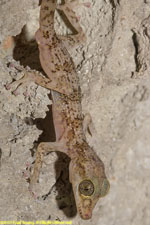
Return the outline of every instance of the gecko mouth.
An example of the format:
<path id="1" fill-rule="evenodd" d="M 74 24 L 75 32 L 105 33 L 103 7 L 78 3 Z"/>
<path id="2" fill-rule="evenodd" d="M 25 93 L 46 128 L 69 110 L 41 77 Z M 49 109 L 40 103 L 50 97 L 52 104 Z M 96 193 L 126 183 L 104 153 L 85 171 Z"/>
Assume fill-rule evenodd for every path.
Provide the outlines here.
<path id="1" fill-rule="evenodd" d="M 90 210 L 85 210 L 84 214 L 82 209 L 81 211 L 81 206 L 79 206 L 78 209 L 79 214 L 82 219 L 87 220 L 91 218 L 92 216 L 92 214 Z"/>

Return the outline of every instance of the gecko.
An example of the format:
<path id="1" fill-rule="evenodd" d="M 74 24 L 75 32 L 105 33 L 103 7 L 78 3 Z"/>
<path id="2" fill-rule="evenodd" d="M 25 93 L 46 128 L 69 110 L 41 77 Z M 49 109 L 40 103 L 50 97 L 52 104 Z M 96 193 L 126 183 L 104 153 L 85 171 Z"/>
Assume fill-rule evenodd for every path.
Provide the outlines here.
<path id="1" fill-rule="evenodd" d="M 81 218 L 86 220 L 91 218 L 94 207 L 99 199 L 107 194 L 110 186 L 109 182 L 106 176 L 103 162 L 89 145 L 86 139 L 86 132 L 90 125 L 88 116 L 83 117 L 81 105 L 81 92 L 79 84 L 79 80 L 74 63 L 66 47 L 68 43 L 72 46 L 75 44 L 85 40 L 85 35 L 78 21 L 78 19 L 73 8 L 80 4 L 77 0 L 71 2 L 67 0 L 62 4 L 57 4 L 57 0 L 42 0 L 41 4 L 39 28 L 35 35 L 36 40 L 38 44 L 40 61 L 42 67 L 47 76 L 48 77 L 42 77 L 36 72 L 30 72 L 32 71 L 25 72 L 24 77 L 14 82 L 17 86 L 26 82 L 34 81 L 37 84 L 51 90 L 53 119 L 56 136 L 56 142 L 43 142 L 39 144 L 36 153 L 36 158 L 32 174 L 31 174 L 29 187 L 32 192 L 34 186 L 38 181 L 44 157 L 48 153 L 54 151 L 59 151 L 68 155 L 71 160 L 69 166 L 69 179 L 72 185 L 74 195 L 76 204 L 77 210 Z M 56 9 L 64 12 L 70 22 L 76 30 L 76 34 L 72 35 L 64 36 L 57 35 L 54 26 L 54 17 Z"/>

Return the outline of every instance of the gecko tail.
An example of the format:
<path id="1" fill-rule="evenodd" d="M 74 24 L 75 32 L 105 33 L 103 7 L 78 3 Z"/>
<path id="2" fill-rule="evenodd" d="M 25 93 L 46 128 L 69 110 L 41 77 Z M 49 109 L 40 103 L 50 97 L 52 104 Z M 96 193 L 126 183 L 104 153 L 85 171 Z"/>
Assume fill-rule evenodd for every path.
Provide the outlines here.
<path id="1" fill-rule="evenodd" d="M 47 31 L 51 31 L 54 30 L 54 15 L 57 3 L 57 0 L 42 0 L 40 12 L 40 29 L 46 33 Z"/>

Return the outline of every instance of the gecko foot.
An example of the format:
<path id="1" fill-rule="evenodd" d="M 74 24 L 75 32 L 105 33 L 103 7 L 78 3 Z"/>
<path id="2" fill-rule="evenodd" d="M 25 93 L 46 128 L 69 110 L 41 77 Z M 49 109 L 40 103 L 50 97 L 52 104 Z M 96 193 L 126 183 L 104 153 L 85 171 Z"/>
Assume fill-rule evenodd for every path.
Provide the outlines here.
<path id="1" fill-rule="evenodd" d="M 30 181 L 28 189 L 32 196 L 35 200 L 38 199 L 39 199 L 39 195 L 37 193 L 41 192 L 41 190 L 40 186 L 38 182 L 34 182 L 36 181 L 32 179 L 34 179 L 31 174 L 31 177 L 29 179 Z"/>
<path id="2" fill-rule="evenodd" d="M 5 85 L 5 87 L 7 90 L 11 90 L 14 95 L 16 96 L 20 93 L 19 92 L 20 87 L 22 90 L 26 90 L 23 93 L 25 97 L 29 96 L 28 91 L 32 83 L 32 81 L 34 81 L 32 74 L 33 73 L 28 73 L 30 72 L 26 73 L 25 74 L 21 79 L 13 81 L 14 82 Z"/>
<path id="3" fill-rule="evenodd" d="M 22 172 L 23 176 L 26 180 L 30 180 L 29 179 L 31 172 L 31 164 L 28 162 L 26 162 L 25 166 L 26 164 L 26 166 L 25 170 Z"/>
<path id="4" fill-rule="evenodd" d="M 32 190 L 34 189 L 29 186 L 28 189 L 34 199 L 37 200 L 39 198 L 38 194 L 34 191 Z"/>
<path id="5" fill-rule="evenodd" d="M 30 181 L 31 171 L 31 164 L 28 162 L 26 162 L 26 167 L 24 171 L 22 172 L 23 176 L 26 180 L 28 183 Z M 36 191 L 34 187 L 33 189 L 33 185 L 30 185 L 30 183 L 28 189 L 32 196 L 35 200 L 38 199 L 38 196 Z"/>
<path id="6" fill-rule="evenodd" d="M 38 199 L 38 194 L 37 194 L 39 191 L 39 185 L 36 178 L 36 181 L 35 178 L 33 175 L 33 173 L 32 175 L 30 170 L 30 175 L 28 179 L 29 179 L 29 184 L 28 189 L 34 199 Z"/>

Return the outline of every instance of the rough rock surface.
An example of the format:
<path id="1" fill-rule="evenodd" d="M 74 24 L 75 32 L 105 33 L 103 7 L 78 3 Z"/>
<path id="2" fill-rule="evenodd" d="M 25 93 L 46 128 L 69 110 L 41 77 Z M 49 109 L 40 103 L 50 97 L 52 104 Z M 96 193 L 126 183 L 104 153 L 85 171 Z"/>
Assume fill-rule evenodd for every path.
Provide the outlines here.
<path id="1" fill-rule="evenodd" d="M 41 70 L 38 55 L 37 45 L 34 39 L 34 33 L 38 27 L 39 6 L 37 0 L 12 0 L 0 0 L 0 68 L 0 125 L 1 129 L 0 138 L 0 220 L 34 221 L 39 220 L 72 220 L 72 224 L 115 225 L 149 225 L 150 217 L 150 181 L 149 177 L 150 171 L 150 77 L 150 0 L 144 0 L 91 0 L 91 9 L 81 8 L 76 11 L 80 17 L 80 22 L 87 35 L 87 44 L 70 51 L 78 70 L 83 96 L 82 102 L 83 113 L 90 112 L 96 132 L 90 137 L 86 136 L 90 144 L 105 163 L 106 170 L 111 186 L 109 194 L 99 201 L 93 213 L 92 219 L 88 221 L 82 221 L 76 213 L 72 191 L 68 179 L 68 169 L 69 159 L 63 154 L 52 153 L 45 157 L 45 163 L 42 168 L 39 183 L 39 197 L 36 201 L 28 190 L 28 176 L 30 172 L 30 168 L 34 162 L 37 143 L 41 141 L 48 141 L 54 139 L 51 117 L 49 106 L 51 102 L 49 98 L 49 91 L 34 84 L 29 87 L 27 91 L 20 88 L 15 96 L 10 90 L 6 90 L 5 85 L 15 79 L 19 79 L 23 74 L 22 69 L 28 66 L 32 69 Z M 65 32 L 66 28 L 58 17 L 56 23 L 56 31 Z"/>

